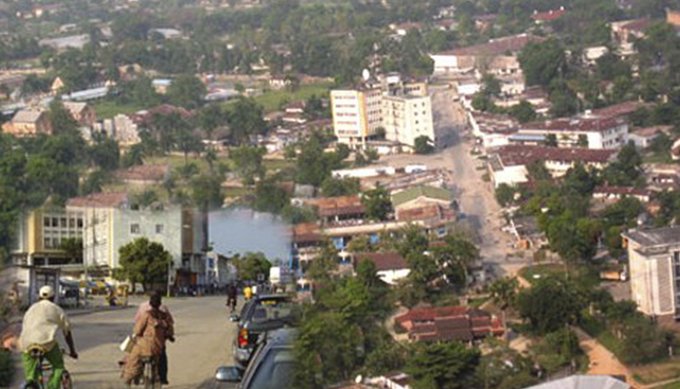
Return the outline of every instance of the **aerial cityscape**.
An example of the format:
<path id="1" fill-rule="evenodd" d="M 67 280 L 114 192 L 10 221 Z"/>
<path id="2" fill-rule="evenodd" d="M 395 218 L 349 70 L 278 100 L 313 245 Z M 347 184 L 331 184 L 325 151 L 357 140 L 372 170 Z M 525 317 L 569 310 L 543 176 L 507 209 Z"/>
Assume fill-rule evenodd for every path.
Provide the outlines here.
<path id="1" fill-rule="evenodd" d="M 361 389 L 680 389 L 680 0 L 3 0 L 0 9 L 0 389 L 120 388 Z"/>

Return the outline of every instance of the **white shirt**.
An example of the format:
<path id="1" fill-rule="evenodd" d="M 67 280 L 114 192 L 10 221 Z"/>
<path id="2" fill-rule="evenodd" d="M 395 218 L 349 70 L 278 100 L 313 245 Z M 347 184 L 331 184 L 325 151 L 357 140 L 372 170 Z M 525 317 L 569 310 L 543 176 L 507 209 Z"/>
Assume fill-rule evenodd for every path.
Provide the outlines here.
<path id="1" fill-rule="evenodd" d="M 56 344 L 56 333 L 60 329 L 65 333 L 70 331 L 70 323 L 63 309 L 49 300 L 41 300 L 30 307 L 24 316 L 22 329 L 19 344 L 23 352 L 28 350 L 31 345 L 39 345 L 50 351 Z"/>

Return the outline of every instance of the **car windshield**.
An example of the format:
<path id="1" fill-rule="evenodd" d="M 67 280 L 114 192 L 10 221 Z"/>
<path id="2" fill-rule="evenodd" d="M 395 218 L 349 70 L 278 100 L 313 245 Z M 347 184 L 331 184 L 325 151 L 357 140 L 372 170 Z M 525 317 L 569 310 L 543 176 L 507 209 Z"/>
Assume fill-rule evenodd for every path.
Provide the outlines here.
<path id="1" fill-rule="evenodd" d="M 252 378 L 246 388 L 259 389 L 283 389 L 292 388 L 293 382 L 293 374 L 294 362 L 292 350 L 288 349 L 272 348 L 268 352 L 259 365 L 254 373 Z"/>
<path id="2" fill-rule="evenodd" d="M 294 305 L 290 302 L 278 300 L 268 300 L 262 302 L 260 305 L 256 306 L 252 316 L 252 322 L 260 322 L 274 320 L 291 316 L 293 313 Z"/>

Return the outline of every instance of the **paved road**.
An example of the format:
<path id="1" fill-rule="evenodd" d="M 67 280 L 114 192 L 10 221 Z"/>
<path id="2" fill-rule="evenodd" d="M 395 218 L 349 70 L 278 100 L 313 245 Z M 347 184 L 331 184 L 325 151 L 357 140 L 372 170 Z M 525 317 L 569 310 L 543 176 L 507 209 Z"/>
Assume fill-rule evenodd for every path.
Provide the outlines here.
<path id="1" fill-rule="evenodd" d="M 224 305 L 226 299 L 221 296 L 193 298 L 175 298 L 165 301 L 176 320 L 176 343 L 170 343 L 168 347 L 170 370 L 168 388 L 197 388 L 210 381 L 217 366 L 231 363 L 232 342 L 235 335 L 235 324 L 228 322 Z M 76 362 L 67 358 L 67 368 L 72 372 L 77 388 L 122 388 L 117 362 L 123 354 L 118 350 L 118 345 L 131 330 L 135 308 L 131 309 L 93 313 L 73 317 L 74 334 L 80 357 Z"/>
<path id="2" fill-rule="evenodd" d="M 478 235 L 480 239 L 479 246 L 484 262 L 493 266 L 497 276 L 507 275 L 512 276 L 520 269 L 530 263 L 530 253 L 526 252 L 524 258 L 515 257 L 508 259 L 507 254 L 515 251 L 510 246 L 511 238 L 500 230 L 504 222 L 501 208 L 495 200 L 492 184 L 481 179 L 486 170 L 479 170 L 478 167 L 485 166 L 485 162 L 471 155 L 472 140 L 466 139 L 466 120 L 464 111 L 461 105 L 453 100 L 451 91 L 438 91 L 433 97 L 433 109 L 436 128 L 445 133 L 451 130 L 452 134 L 448 140 L 450 146 L 432 155 L 425 156 L 417 155 L 395 155 L 381 158 L 380 163 L 400 167 L 412 164 L 425 164 L 431 169 L 445 169 L 448 173 L 449 185 L 459 202 L 460 209 L 468 223 Z"/>

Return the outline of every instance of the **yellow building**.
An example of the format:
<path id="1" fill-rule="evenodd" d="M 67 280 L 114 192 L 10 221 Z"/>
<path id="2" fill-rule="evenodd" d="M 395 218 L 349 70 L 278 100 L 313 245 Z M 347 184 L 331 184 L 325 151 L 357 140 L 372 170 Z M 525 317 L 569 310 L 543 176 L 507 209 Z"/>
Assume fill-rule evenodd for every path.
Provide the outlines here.
<path id="1" fill-rule="evenodd" d="M 82 256 L 74 253 L 67 253 L 61 249 L 63 241 L 70 239 L 82 239 L 83 231 L 83 217 L 82 213 L 55 207 L 44 207 L 29 212 L 23 215 L 19 221 L 16 246 L 12 253 L 15 264 L 42 266 L 64 266 L 76 268 L 82 267 Z"/>

